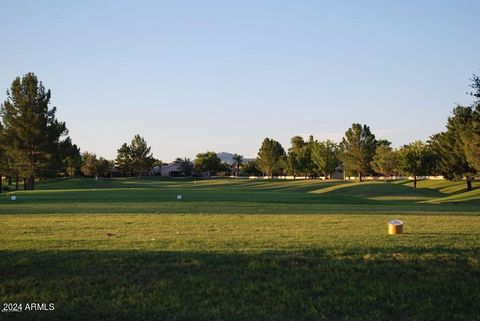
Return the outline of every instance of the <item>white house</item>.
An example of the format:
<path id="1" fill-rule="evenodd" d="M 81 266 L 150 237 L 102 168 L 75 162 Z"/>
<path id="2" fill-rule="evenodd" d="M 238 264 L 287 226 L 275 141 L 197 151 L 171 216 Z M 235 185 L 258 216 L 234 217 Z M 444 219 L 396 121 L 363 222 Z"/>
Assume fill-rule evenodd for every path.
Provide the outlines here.
<path id="1" fill-rule="evenodd" d="M 167 176 L 174 177 L 183 176 L 184 174 L 182 170 L 180 168 L 178 164 L 172 163 L 173 164 L 166 165 L 162 165 L 161 170 L 160 168 L 161 176 Z"/>

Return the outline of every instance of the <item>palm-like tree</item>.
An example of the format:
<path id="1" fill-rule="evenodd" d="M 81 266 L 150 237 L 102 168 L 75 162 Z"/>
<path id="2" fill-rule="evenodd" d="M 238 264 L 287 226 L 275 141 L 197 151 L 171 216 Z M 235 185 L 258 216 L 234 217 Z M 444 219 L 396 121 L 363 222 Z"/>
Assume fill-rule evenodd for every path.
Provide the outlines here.
<path id="1" fill-rule="evenodd" d="M 186 176 L 190 176 L 193 170 L 194 166 L 193 162 L 188 158 L 177 158 L 175 161 L 175 163 L 179 165 L 179 169 L 184 172 Z"/>
<path id="2" fill-rule="evenodd" d="M 235 169 L 235 176 L 238 176 L 238 174 L 240 170 L 240 168 L 243 164 L 244 163 L 243 156 L 235 153 L 233 156 L 233 162 Z"/>

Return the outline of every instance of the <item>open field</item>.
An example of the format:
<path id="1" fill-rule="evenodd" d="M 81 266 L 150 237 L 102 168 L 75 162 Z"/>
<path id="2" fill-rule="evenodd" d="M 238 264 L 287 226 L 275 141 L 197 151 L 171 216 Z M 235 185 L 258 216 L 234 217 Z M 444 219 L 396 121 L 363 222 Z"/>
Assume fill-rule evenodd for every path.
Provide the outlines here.
<path id="1" fill-rule="evenodd" d="M 415 191 L 407 181 L 357 183 L 309 181 L 204 180 L 147 178 L 143 179 L 81 179 L 41 183 L 36 191 L 16 192 L 18 200 L 12 203 L 4 194 L 0 199 L 0 302 L 55 302 L 55 311 L 0 314 L 0 318 L 24 320 L 252 320 L 480 320 L 480 188 L 465 193 L 463 182 L 421 181 Z M 405 221 L 405 235 L 387 236 L 387 220 L 397 218 Z M 176 200 L 177 193 L 184 195 L 181 201 Z"/>

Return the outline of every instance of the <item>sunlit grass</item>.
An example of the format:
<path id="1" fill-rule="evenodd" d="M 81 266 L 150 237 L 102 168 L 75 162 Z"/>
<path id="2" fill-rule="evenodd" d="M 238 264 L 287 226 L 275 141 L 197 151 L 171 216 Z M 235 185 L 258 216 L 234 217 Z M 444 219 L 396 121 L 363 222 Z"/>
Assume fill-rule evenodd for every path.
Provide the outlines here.
<path id="1" fill-rule="evenodd" d="M 16 319 L 31 320 L 278 320 L 476 320 L 480 314 L 477 300 L 480 295 L 480 221 L 478 189 L 467 193 L 455 182 L 421 181 L 417 190 L 412 189 L 409 182 L 390 182 L 344 183 L 340 181 L 321 182 L 314 180 L 282 181 L 163 179 L 139 179 L 94 180 L 83 179 L 42 183 L 37 191 L 17 192 L 18 201 L 11 201 L 4 195 L 0 199 L 0 297 L 2 302 L 54 302 L 57 308 L 52 312 L 25 312 L 15 315 Z M 387 221 L 394 218 L 404 220 L 406 234 L 394 236 L 387 235 Z M 425 204 L 430 201 L 453 201 L 457 203 Z M 184 197 L 180 202 L 175 199 L 180 192 Z"/>

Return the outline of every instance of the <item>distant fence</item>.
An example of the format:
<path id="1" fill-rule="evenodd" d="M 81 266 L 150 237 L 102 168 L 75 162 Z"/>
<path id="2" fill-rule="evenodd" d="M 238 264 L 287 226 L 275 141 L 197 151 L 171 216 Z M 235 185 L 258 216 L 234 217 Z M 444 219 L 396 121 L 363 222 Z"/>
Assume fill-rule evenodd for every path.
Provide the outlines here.
<path id="1" fill-rule="evenodd" d="M 417 176 L 417 180 L 442 180 L 445 178 L 442 176 Z M 412 176 L 390 176 L 385 179 L 390 180 L 402 180 L 409 179 L 407 180 L 412 180 L 415 178 Z M 362 178 L 365 180 L 385 180 L 384 176 L 375 177 L 371 176 L 367 176 Z M 358 177 L 357 177 L 351 176 L 353 177 L 345 177 L 344 180 L 358 180 Z"/>
<path id="2" fill-rule="evenodd" d="M 311 178 L 303 176 L 295 176 L 273 176 L 273 179 L 290 180 L 305 180 L 314 179 L 325 180 L 326 178 L 322 176 L 315 178 Z M 212 176 L 212 178 L 223 178 L 227 177 L 237 179 L 255 179 L 259 180 L 266 179 L 270 179 L 270 176 Z M 442 176 L 417 176 L 417 180 L 442 180 L 445 178 Z M 405 176 L 389 176 L 386 180 L 413 180 L 414 178 L 413 176 L 409 177 Z M 385 180 L 385 177 L 381 176 L 376 177 L 372 176 L 366 176 L 362 178 L 368 181 Z M 349 177 L 341 178 L 335 178 L 337 179 L 351 181 L 358 180 L 358 177 L 354 176 Z"/>

